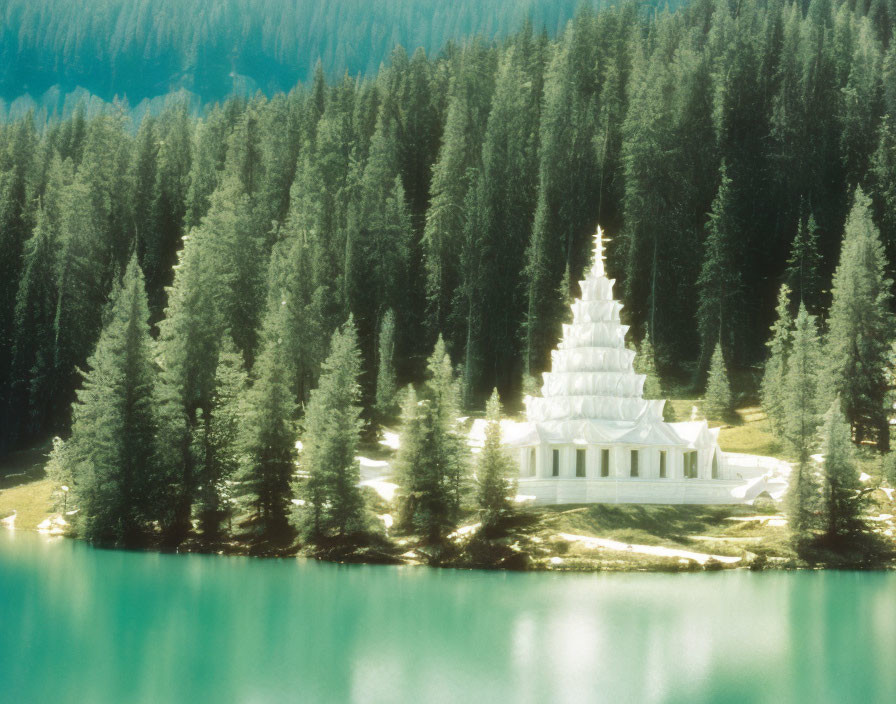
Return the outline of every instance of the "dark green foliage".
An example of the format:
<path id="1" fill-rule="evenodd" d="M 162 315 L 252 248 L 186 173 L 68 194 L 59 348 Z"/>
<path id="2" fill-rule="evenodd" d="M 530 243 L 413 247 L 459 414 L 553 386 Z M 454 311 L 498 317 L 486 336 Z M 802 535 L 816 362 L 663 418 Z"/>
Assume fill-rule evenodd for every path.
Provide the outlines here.
<path id="1" fill-rule="evenodd" d="M 839 400 L 835 400 L 825 415 L 821 433 L 821 452 L 824 458 L 823 490 L 825 502 L 825 517 L 824 528 L 828 539 L 837 542 L 853 538 L 863 530 L 861 488 L 858 471 L 855 464 L 854 453 L 849 422 L 841 411 Z"/>
<path id="2" fill-rule="evenodd" d="M 720 174 L 720 184 L 709 215 L 702 267 L 698 281 L 699 300 L 698 315 L 698 325 L 701 343 L 701 366 L 705 369 L 710 357 L 710 349 L 722 347 L 733 353 L 743 333 L 738 314 L 743 293 L 741 282 L 741 260 L 738 245 L 742 235 L 742 225 L 734 209 L 735 194 L 724 162 Z"/>
<path id="3" fill-rule="evenodd" d="M 647 399 L 665 399 L 663 385 L 657 367 L 656 353 L 648 332 L 644 338 L 637 352 L 634 363 L 636 373 L 645 375 L 645 380 L 642 392 L 643 397 Z M 663 417 L 666 422 L 676 422 L 675 412 L 671 403 L 666 402 L 664 406 Z"/>
<path id="4" fill-rule="evenodd" d="M 771 328 L 772 337 L 766 344 L 769 350 L 769 355 L 766 362 L 760 389 L 761 403 L 773 430 L 779 437 L 784 435 L 786 422 L 785 397 L 785 381 L 787 377 L 788 361 L 791 345 L 792 317 L 790 311 L 790 288 L 784 283 L 779 292 L 776 310 L 777 319 Z"/>
<path id="5" fill-rule="evenodd" d="M 72 497 L 79 510 L 78 532 L 95 542 L 132 544 L 144 537 L 160 514 L 158 499 L 159 480 L 154 442 L 156 427 L 153 408 L 154 367 L 152 363 L 148 321 L 149 315 L 142 273 L 133 256 L 121 283 L 114 291 L 106 322 L 94 352 L 88 360 L 88 368 L 73 411 L 72 433 L 63 454 L 67 472 L 73 479 Z"/>
<path id="6" fill-rule="evenodd" d="M 240 443 L 240 435 L 245 417 L 247 379 L 242 356 L 235 348 L 228 334 L 221 344 L 209 410 L 206 414 L 198 413 L 196 430 L 194 437 L 197 471 L 197 483 L 195 512 L 204 535 L 214 537 L 220 533 L 223 521 L 231 519 L 234 512 L 235 494 L 234 485 L 240 467 L 243 463 L 243 449 Z"/>
<path id="7" fill-rule="evenodd" d="M 428 364 L 429 376 L 424 400 L 418 401 L 413 389 L 409 392 L 403 408 L 401 442 L 397 465 L 401 477 L 400 520 L 405 529 L 418 531 L 429 543 L 440 543 L 456 525 L 463 495 L 466 487 L 468 452 L 457 425 L 459 391 L 443 341 L 440 337 Z"/>
<path id="8" fill-rule="evenodd" d="M 9 423 L 21 423 L 19 431 L 24 437 L 33 437 L 47 422 L 53 414 L 54 397 L 58 394 L 53 356 L 54 338 L 54 321 L 57 297 L 57 285 L 55 266 L 56 233 L 45 212 L 41 209 L 31 238 L 25 244 L 22 275 L 16 300 L 15 325 L 10 374 Z"/>
<path id="9" fill-rule="evenodd" d="M 376 409 L 379 414 L 385 417 L 391 416 L 395 411 L 396 384 L 395 373 L 395 316 L 390 308 L 383 317 L 378 337 L 377 378 L 376 393 Z"/>
<path id="10" fill-rule="evenodd" d="M 483 140 L 481 166 L 476 183 L 476 207 L 468 212 L 470 235 L 465 239 L 462 266 L 474 270 L 463 274 L 464 285 L 471 287 L 478 311 L 471 327 L 464 361 L 473 368 L 465 371 L 475 389 L 497 386 L 503 393 L 516 392 L 521 360 L 516 342 L 526 307 L 520 274 L 524 264 L 525 244 L 528 240 L 535 204 L 536 142 L 538 96 L 533 91 L 536 81 L 528 62 L 530 58 L 514 46 L 501 58 L 497 71 L 491 110 Z"/>
<path id="11" fill-rule="evenodd" d="M 818 336 L 814 316 L 809 315 L 804 304 L 801 304 L 793 329 L 785 376 L 777 382 L 782 385 L 780 397 L 781 406 L 779 419 L 782 423 L 783 435 L 788 450 L 794 460 L 787 497 L 788 515 L 788 524 L 794 540 L 797 544 L 803 543 L 812 537 L 812 529 L 816 527 L 820 506 L 820 489 L 815 463 L 811 457 L 817 445 L 817 432 L 821 419 L 819 380 L 818 370 L 821 364 L 821 343 Z"/>
<path id="12" fill-rule="evenodd" d="M 826 404 L 839 395 L 841 410 L 851 425 L 856 442 L 874 440 L 882 452 L 889 449 L 889 427 L 885 405 L 888 352 L 893 333 L 893 318 L 890 309 L 892 283 L 886 276 L 885 259 L 877 228 L 871 218 L 869 198 L 858 188 L 845 229 L 839 264 L 834 275 L 825 354 L 826 370 Z"/>
<path id="13" fill-rule="evenodd" d="M 487 421 L 484 444 L 478 456 L 476 464 L 477 488 L 477 501 L 481 511 L 483 528 L 488 530 L 510 516 L 512 512 L 515 486 L 511 477 L 517 467 L 501 443 L 501 402 L 496 388 L 487 403 L 486 414 Z"/>
<path id="14" fill-rule="evenodd" d="M 19 279 L 22 273 L 24 246 L 29 230 L 27 202 L 28 172 L 35 155 L 36 137 L 30 117 L 6 128 L 0 146 L 0 251 L 2 255 L 0 259 L 0 388 L 4 391 L 8 376 L 14 329 L 14 313 Z"/>
<path id="15" fill-rule="evenodd" d="M 526 251 L 524 277 L 526 297 L 525 303 L 523 368 L 526 373 L 533 374 L 546 370 L 549 362 L 549 352 L 556 343 L 560 331 L 559 324 L 565 313 L 563 296 L 559 295 L 558 285 L 567 267 L 574 279 L 584 268 L 601 201 L 593 196 L 602 190 L 593 137 L 599 128 L 595 107 L 599 95 L 602 66 L 596 54 L 601 41 L 597 36 L 601 30 L 616 33 L 620 27 L 599 26 L 590 12 L 584 11 L 554 47 L 545 73 L 543 105 L 540 119 L 537 190 L 530 240 Z"/>
<path id="16" fill-rule="evenodd" d="M 635 358 L 635 372 L 646 376 L 643 387 L 643 397 L 647 399 L 659 399 L 663 398 L 663 391 L 659 375 L 657 370 L 655 352 L 650 337 L 649 333 L 646 333 Z"/>
<path id="17" fill-rule="evenodd" d="M 717 343 L 711 359 L 703 406 L 704 412 L 709 419 L 722 420 L 729 418 L 733 411 L 733 398 L 728 378 L 728 374 L 724 356 L 722 350 L 721 344 Z"/>
<path id="18" fill-rule="evenodd" d="M 295 403 L 290 382 L 287 348 L 284 343 L 285 327 L 284 305 L 269 312 L 265 322 L 262 350 L 253 369 L 254 382 L 246 398 L 245 418 L 242 427 L 243 465 L 239 473 L 239 495 L 249 509 L 256 532 L 262 537 L 277 541 L 285 539 L 289 534 L 288 515 L 296 464 L 296 446 L 297 434 L 293 418 Z"/>
<path id="19" fill-rule="evenodd" d="M 334 538 L 341 539 L 359 536 L 366 528 L 364 505 L 358 484 L 360 480 L 360 468 L 356 457 L 360 434 L 364 424 L 361 418 L 361 387 L 359 381 L 361 362 L 354 320 L 350 319 L 332 335 L 329 355 L 322 366 L 318 387 L 312 391 L 303 422 L 301 467 L 308 474 L 304 493 L 308 506 L 305 512 L 305 534 L 311 543 L 320 544 Z"/>
<path id="20" fill-rule="evenodd" d="M 810 215 L 806 220 L 801 217 L 796 235 L 791 246 L 790 256 L 787 262 L 788 266 L 785 273 L 786 280 L 797 298 L 811 311 L 819 311 L 822 301 L 822 261 L 819 249 L 819 239 L 818 230 L 814 217 Z"/>

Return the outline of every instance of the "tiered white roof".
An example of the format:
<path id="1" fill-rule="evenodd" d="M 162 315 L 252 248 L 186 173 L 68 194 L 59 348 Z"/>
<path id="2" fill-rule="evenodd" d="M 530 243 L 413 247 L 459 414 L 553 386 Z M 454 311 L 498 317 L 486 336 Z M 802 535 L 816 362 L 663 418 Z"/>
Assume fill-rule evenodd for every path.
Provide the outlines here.
<path id="1" fill-rule="evenodd" d="M 537 442 L 598 444 L 606 442 L 663 445 L 689 445 L 688 440 L 680 436 L 672 426 L 663 422 L 663 400 L 648 400 L 641 398 L 645 376 L 635 373 L 633 366 L 635 352 L 625 348 L 625 336 L 629 328 L 620 322 L 621 303 L 613 299 L 613 280 L 606 277 L 603 233 L 599 227 L 595 236 L 593 266 L 580 284 L 582 295 L 572 303 L 573 323 L 563 325 L 562 340 L 552 354 L 552 371 L 543 374 L 542 397 L 525 399 L 528 420 L 510 440 L 515 446 Z"/>

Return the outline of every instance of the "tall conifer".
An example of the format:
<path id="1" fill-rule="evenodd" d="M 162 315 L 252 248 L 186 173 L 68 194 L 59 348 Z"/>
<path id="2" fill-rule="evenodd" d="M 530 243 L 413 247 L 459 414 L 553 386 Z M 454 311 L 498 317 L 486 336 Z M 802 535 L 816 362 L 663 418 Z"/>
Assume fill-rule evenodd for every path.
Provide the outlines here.
<path id="1" fill-rule="evenodd" d="M 879 449 L 886 452 L 890 445 L 888 416 L 885 403 L 888 354 L 894 328 L 890 307 L 892 282 L 886 277 L 886 262 L 878 231 L 871 218 L 869 198 L 857 188 L 852 209 L 847 219 L 839 263 L 834 276 L 832 288 L 833 299 L 829 314 L 826 347 L 826 377 L 827 405 L 834 396 L 839 396 L 842 411 L 852 427 L 856 442 L 868 439 L 875 440 Z"/>
<path id="2" fill-rule="evenodd" d="M 845 415 L 841 412 L 839 400 L 835 400 L 825 415 L 821 433 L 822 445 L 821 450 L 824 460 L 825 531 L 828 539 L 837 542 L 854 537 L 863 530 L 864 524 L 861 517 L 862 511 L 862 502 L 859 497 L 861 486 L 854 458 L 855 451 L 851 441 L 851 430 Z"/>
<path id="3" fill-rule="evenodd" d="M 215 537 L 221 530 L 223 521 L 230 519 L 234 511 L 234 484 L 239 469 L 243 461 L 239 438 L 245 416 L 244 410 L 247 379 L 242 357 L 227 333 L 221 345 L 215 376 L 215 383 L 208 412 L 199 418 L 195 435 L 198 455 L 197 466 L 197 491 L 195 512 L 199 520 L 200 528 L 205 535 Z"/>
<path id="4" fill-rule="evenodd" d="M 421 404 L 414 403 L 414 395 L 410 394 L 403 413 L 402 446 L 406 446 L 399 458 L 399 466 L 403 477 L 400 509 L 406 527 L 418 530 L 428 542 L 437 543 L 456 525 L 467 476 L 467 449 L 457 427 L 459 389 L 441 336 L 428 363 L 429 379 L 426 386 L 426 398 Z"/>
<path id="5" fill-rule="evenodd" d="M 736 242 L 741 230 L 734 207 L 735 197 L 731 182 L 724 163 L 721 168 L 720 183 L 707 223 L 702 268 L 697 282 L 699 299 L 698 316 L 698 326 L 701 344 L 701 369 L 706 370 L 714 344 L 733 351 L 735 341 L 740 334 L 737 330 L 739 322 L 737 313 L 741 291 L 740 276 L 741 263 L 737 256 Z"/>
<path id="6" fill-rule="evenodd" d="M 356 536 L 364 530 L 364 502 L 357 484 L 360 480 L 360 470 L 356 454 L 363 423 L 360 404 L 361 387 L 359 382 L 361 363 L 354 320 L 350 319 L 332 335 L 329 355 L 323 364 L 318 387 L 312 391 L 303 422 L 301 465 L 308 474 L 306 497 L 309 505 L 306 534 L 311 542 L 322 543 L 329 539 Z"/>
<path id="7" fill-rule="evenodd" d="M 733 411 L 733 400 L 729 382 L 727 370 L 721 344 L 717 343 L 711 360 L 704 401 L 704 411 L 708 418 L 721 420 L 729 417 Z"/>
<path id="8" fill-rule="evenodd" d="M 395 409 L 396 382 L 395 375 L 395 317 L 393 311 L 389 308 L 383 317 L 380 327 L 378 341 L 376 400 L 376 409 L 378 413 L 385 417 L 391 416 Z"/>
<path id="9" fill-rule="evenodd" d="M 773 430 L 779 436 L 783 436 L 786 422 L 786 413 L 784 405 L 784 384 L 787 374 L 787 366 L 791 343 L 792 317 L 790 313 L 790 288 L 784 283 L 779 291 L 775 322 L 771 327 L 772 337 L 766 344 L 769 350 L 769 355 L 766 362 L 760 389 L 761 403 Z"/>
<path id="10" fill-rule="evenodd" d="M 264 345 L 253 370 L 254 382 L 246 398 L 246 412 L 243 430 L 244 464 L 240 472 L 240 494 L 248 504 L 259 535 L 277 541 L 285 538 L 288 532 L 288 511 L 296 465 L 296 445 L 297 435 L 293 419 L 296 405 L 289 378 L 289 365 L 286 354 L 283 306 L 268 313 L 263 332 Z"/>
<path id="11" fill-rule="evenodd" d="M 89 371 L 84 374 L 84 382 L 75 405 L 71 439 L 66 445 L 65 459 L 74 482 L 73 495 L 79 511 L 79 531 L 91 541 L 133 544 L 150 531 L 150 522 L 158 517 L 159 476 L 157 470 L 154 441 L 156 429 L 153 407 L 154 368 L 152 363 L 148 319 L 149 315 L 143 277 L 133 255 L 122 280 L 115 289 L 106 322 L 94 352 L 88 361 Z"/>
<path id="12" fill-rule="evenodd" d="M 816 447 L 818 427 L 821 421 L 821 409 L 819 404 L 818 371 L 821 361 L 821 343 L 818 336 L 814 317 L 808 314 L 805 305 L 801 303 L 792 335 L 791 350 L 788 357 L 786 375 L 778 383 L 782 385 L 780 397 L 783 434 L 789 452 L 794 458 L 787 498 L 789 528 L 794 540 L 799 543 L 808 539 L 817 523 L 816 517 L 819 511 L 820 489 L 811 455 Z"/>
<path id="13" fill-rule="evenodd" d="M 487 403 L 486 412 L 486 425 L 484 445 L 478 456 L 476 468 L 478 486 L 477 500 L 482 513 L 482 523 L 485 528 L 493 527 L 510 514 L 513 507 L 513 492 L 514 486 L 511 478 L 516 466 L 501 443 L 501 402 L 496 388 Z"/>

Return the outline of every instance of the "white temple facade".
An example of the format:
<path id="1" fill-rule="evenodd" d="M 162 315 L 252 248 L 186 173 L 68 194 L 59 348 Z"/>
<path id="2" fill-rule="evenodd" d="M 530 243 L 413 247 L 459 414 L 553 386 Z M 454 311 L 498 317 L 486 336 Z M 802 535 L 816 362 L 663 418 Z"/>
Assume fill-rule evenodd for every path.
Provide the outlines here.
<path id="1" fill-rule="evenodd" d="M 525 398 L 527 421 L 507 427 L 504 436 L 519 464 L 518 494 L 532 497 L 538 504 L 595 503 L 738 503 L 744 500 L 736 489 L 744 484 L 744 476 L 732 471 L 717 443 L 718 429 L 710 429 L 705 421 L 666 423 L 663 419 L 664 400 L 644 400 L 642 393 L 645 377 L 633 371 L 635 353 L 624 346 L 628 327 L 620 323 L 621 304 L 613 298 L 613 281 L 605 275 L 603 234 L 598 227 L 593 265 L 581 285 L 581 297 L 572 303 L 573 323 L 563 325 L 562 340 L 552 354 L 552 370 L 543 374 L 542 396 Z"/>

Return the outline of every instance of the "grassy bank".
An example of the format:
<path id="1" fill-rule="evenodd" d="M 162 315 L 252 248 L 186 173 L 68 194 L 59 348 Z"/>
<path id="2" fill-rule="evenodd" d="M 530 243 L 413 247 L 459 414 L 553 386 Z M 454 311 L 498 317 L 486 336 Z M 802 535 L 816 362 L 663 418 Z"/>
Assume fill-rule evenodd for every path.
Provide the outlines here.
<path id="1" fill-rule="evenodd" d="M 15 529 L 36 530 L 38 525 L 52 514 L 53 506 L 51 495 L 54 488 L 52 482 L 46 478 L 44 467 L 50 448 L 49 444 L 10 454 L 0 466 L 0 521 L 15 514 Z"/>

